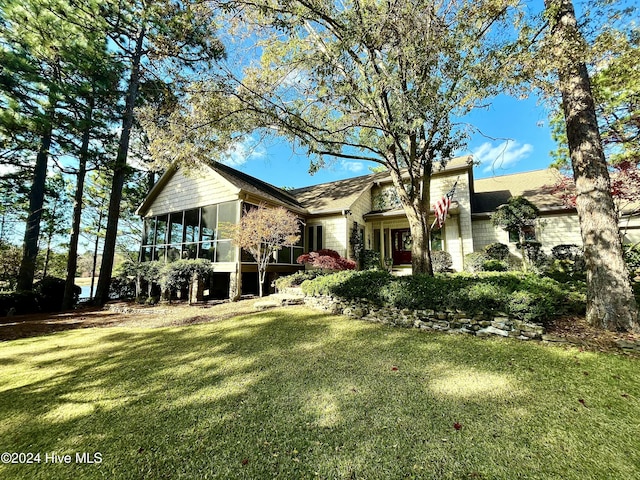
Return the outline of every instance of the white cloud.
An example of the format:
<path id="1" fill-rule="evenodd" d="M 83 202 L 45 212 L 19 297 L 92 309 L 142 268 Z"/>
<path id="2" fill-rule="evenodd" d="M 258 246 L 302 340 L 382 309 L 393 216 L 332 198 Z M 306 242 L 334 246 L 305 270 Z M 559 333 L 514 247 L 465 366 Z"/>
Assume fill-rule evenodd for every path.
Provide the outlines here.
<path id="1" fill-rule="evenodd" d="M 342 163 L 342 167 L 343 169 L 352 173 L 359 173 L 363 171 L 365 167 L 363 163 L 361 162 L 347 161 L 343 160 Z"/>
<path id="2" fill-rule="evenodd" d="M 486 142 L 471 152 L 475 162 L 479 163 L 483 168 L 484 173 L 499 169 L 507 169 L 513 166 L 521 160 L 526 159 L 533 150 L 532 144 L 521 144 L 516 141 L 508 140 L 494 147 L 490 142 Z"/>
<path id="3" fill-rule="evenodd" d="M 240 137 L 237 142 L 228 149 L 225 155 L 224 163 L 230 166 L 240 166 L 250 160 L 266 158 L 266 149 L 251 135 Z"/>

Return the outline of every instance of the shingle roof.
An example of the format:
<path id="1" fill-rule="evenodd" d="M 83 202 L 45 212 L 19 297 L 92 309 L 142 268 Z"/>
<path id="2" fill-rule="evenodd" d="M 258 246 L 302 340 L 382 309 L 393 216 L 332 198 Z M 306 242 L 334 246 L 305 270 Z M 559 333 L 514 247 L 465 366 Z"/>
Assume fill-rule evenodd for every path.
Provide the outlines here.
<path id="1" fill-rule="evenodd" d="M 287 191 L 239 171 L 221 163 L 212 163 L 208 166 L 213 169 L 231 183 L 247 193 L 251 193 L 276 202 L 277 203 L 283 203 L 291 207 L 296 207 L 298 210 L 304 208 L 298 200 Z"/>
<path id="2" fill-rule="evenodd" d="M 349 209 L 365 190 L 371 187 L 375 182 L 388 177 L 388 172 L 381 172 L 343 180 L 331 182 L 295 189 L 290 191 L 300 203 L 304 207 L 312 214 L 336 212 Z"/>
<path id="3" fill-rule="evenodd" d="M 312 214 L 335 212 L 349 209 L 365 190 L 369 188 L 375 183 L 391 183 L 391 178 L 389 173 L 385 171 L 348 179 L 320 184 L 296 189 L 289 191 Z M 451 159 L 444 168 L 434 168 L 434 174 L 455 169 L 468 167 L 471 157 L 465 156 Z"/>
<path id="4" fill-rule="evenodd" d="M 499 206 L 505 203 L 513 196 L 523 196 L 529 200 L 541 210 L 560 210 L 568 208 L 564 202 L 561 194 L 553 191 L 553 187 L 561 177 L 557 170 L 551 169 L 544 169 L 527 172 L 480 179 L 474 181 L 474 192 L 472 204 L 472 213 L 479 213 L 493 212 Z"/>

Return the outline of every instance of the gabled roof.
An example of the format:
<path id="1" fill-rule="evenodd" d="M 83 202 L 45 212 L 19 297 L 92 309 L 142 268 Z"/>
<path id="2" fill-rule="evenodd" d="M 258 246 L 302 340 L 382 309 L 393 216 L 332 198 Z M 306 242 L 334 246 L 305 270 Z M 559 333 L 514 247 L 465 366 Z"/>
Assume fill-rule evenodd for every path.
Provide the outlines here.
<path id="1" fill-rule="evenodd" d="M 561 177 L 556 169 L 543 169 L 520 173 L 492 177 L 484 179 L 476 179 L 473 184 L 474 192 L 472 203 L 472 213 L 487 213 L 495 211 L 498 206 L 506 203 L 512 196 L 522 196 L 526 198 L 543 211 L 558 210 L 565 210 L 569 208 L 565 203 L 562 196 L 559 192 L 554 192 L 554 186 Z"/>
<path id="2" fill-rule="evenodd" d="M 305 208 L 312 214 L 341 212 L 343 210 L 348 210 L 360 196 L 376 182 L 389 176 L 387 172 L 380 172 L 348 179 L 320 184 L 296 189 L 289 191 L 300 203 Z"/>
<path id="3" fill-rule="evenodd" d="M 290 191 L 311 214 L 332 213 L 350 209 L 353 204 L 364 192 L 375 184 L 392 183 L 389 172 L 385 171 L 338 181 L 331 182 L 295 189 Z M 434 166 L 433 176 L 460 169 L 470 168 L 471 156 L 452 158 L 445 167 Z"/>
<path id="4" fill-rule="evenodd" d="M 253 194 L 278 203 L 283 203 L 290 207 L 293 207 L 299 210 L 305 207 L 289 192 L 234 169 L 226 165 L 219 163 L 213 163 L 208 166 L 219 174 L 228 181 L 245 192 Z"/>

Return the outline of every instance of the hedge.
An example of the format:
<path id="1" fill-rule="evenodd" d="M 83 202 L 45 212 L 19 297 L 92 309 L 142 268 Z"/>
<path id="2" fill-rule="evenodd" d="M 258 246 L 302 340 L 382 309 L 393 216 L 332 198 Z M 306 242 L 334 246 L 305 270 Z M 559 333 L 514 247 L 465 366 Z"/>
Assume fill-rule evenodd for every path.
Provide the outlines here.
<path id="1" fill-rule="evenodd" d="M 504 313 L 526 321 L 543 322 L 556 315 L 584 313 L 586 299 L 583 285 L 574 286 L 562 284 L 552 279 L 521 272 L 501 272 L 459 273 L 448 275 L 395 277 L 384 271 L 361 271 L 357 272 L 341 272 L 305 281 L 301 287 L 306 295 L 327 295 L 347 299 L 366 299 L 378 305 L 412 309 L 458 310 L 473 314 L 481 312 L 488 313 Z"/>

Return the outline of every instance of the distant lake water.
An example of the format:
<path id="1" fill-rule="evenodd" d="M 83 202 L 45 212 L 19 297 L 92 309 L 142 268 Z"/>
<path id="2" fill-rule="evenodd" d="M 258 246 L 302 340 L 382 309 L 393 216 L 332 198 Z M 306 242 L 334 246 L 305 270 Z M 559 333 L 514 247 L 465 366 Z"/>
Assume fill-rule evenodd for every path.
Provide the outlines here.
<path id="1" fill-rule="evenodd" d="M 81 292 L 79 298 L 82 299 L 87 299 L 90 297 L 90 293 L 91 287 L 89 286 L 81 286 Z M 94 289 L 95 291 L 95 287 L 94 285 Z"/>

